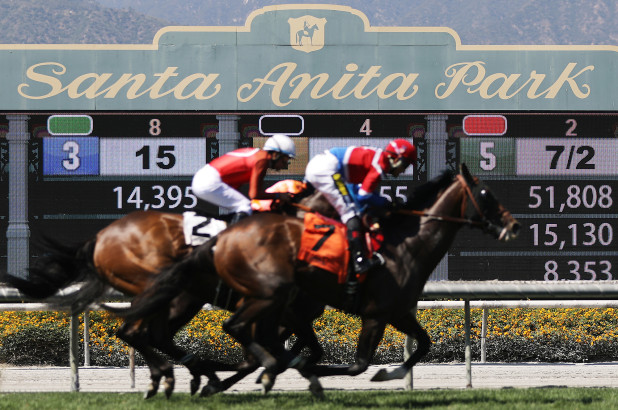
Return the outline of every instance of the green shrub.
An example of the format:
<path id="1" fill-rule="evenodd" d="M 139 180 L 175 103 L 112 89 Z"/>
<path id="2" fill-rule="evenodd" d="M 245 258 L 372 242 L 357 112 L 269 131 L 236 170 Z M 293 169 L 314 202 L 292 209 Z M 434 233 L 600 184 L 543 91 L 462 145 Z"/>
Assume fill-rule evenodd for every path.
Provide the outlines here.
<path id="1" fill-rule="evenodd" d="M 18 365 L 45 365 L 68 366 L 69 356 L 69 328 L 60 328 L 54 325 L 44 325 L 39 327 L 27 327 L 16 333 L 8 335 L 2 339 L 2 344 L 0 350 L 0 362 Z"/>

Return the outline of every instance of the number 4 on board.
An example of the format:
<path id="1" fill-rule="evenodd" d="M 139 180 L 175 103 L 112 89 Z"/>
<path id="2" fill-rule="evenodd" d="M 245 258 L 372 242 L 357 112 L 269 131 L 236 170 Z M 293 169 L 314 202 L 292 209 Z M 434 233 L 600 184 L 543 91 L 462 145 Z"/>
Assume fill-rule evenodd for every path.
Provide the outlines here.
<path id="1" fill-rule="evenodd" d="M 368 136 L 372 133 L 372 132 L 370 124 L 370 119 L 366 118 L 364 122 L 359 131 L 359 132 L 363 133 Z"/>

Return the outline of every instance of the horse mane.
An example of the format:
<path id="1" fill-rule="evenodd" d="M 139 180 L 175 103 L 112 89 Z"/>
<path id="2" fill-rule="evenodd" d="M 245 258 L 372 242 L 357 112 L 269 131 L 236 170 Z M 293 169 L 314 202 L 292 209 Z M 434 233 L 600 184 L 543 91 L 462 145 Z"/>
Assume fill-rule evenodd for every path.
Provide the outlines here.
<path id="1" fill-rule="evenodd" d="M 425 183 L 415 188 L 412 193 L 408 196 L 407 201 L 401 209 L 416 210 L 420 210 L 425 209 L 434 204 L 441 192 L 451 184 L 455 176 L 455 173 L 449 169 L 445 169 L 440 174 L 440 175 Z"/>
<path id="2" fill-rule="evenodd" d="M 445 169 L 438 176 L 423 184 L 415 188 L 407 198 L 407 202 L 398 208 L 404 210 L 423 210 L 428 208 L 436 202 L 439 196 L 447 187 L 451 185 L 455 177 L 455 173 L 449 169 Z M 381 219 L 381 224 L 385 230 L 396 232 L 392 238 L 399 238 L 394 241 L 403 240 L 404 236 L 398 233 L 402 232 L 401 228 L 404 227 L 407 234 L 415 234 L 420 229 L 420 218 L 416 217 L 410 217 L 395 211 L 385 218 Z"/>

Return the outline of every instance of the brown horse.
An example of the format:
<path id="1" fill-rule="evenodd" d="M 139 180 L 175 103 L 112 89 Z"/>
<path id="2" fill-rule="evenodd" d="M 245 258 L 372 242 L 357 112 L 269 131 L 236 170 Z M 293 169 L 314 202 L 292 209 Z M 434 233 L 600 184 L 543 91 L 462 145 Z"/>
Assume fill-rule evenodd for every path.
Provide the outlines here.
<path id="1" fill-rule="evenodd" d="M 381 252 L 385 260 L 385 264 L 369 272 L 360 292 L 360 301 L 357 313 L 363 319 L 355 363 L 348 367 L 308 366 L 304 369 L 319 376 L 332 375 L 357 375 L 366 370 L 388 323 L 417 341 L 418 348 L 401 366 L 391 372 L 383 370 L 374 376 L 375 381 L 402 378 L 428 351 L 431 343 L 427 332 L 420 326 L 413 312 L 429 276 L 450 247 L 458 230 L 465 225 L 480 229 L 503 242 L 517 237 L 520 225 L 497 200 L 486 185 L 470 175 L 464 164 L 456 178 L 448 174 L 424 187 L 425 192 L 418 194 L 409 203 L 409 208 L 426 209 L 420 213 L 411 209 L 402 209 L 381 221 L 385 239 Z M 265 369 L 261 380 L 267 390 L 273 385 L 280 361 L 251 336 L 248 330 L 252 323 L 269 318 L 277 318 L 285 308 L 289 295 L 299 288 L 321 303 L 344 309 L 345 297 L 342 286 L 333 274 L 298 261 L 296 257 L 304 228 L 302 220 L 282 215 L 270 214 L 258 214 L 235 225 L 219 235 L 214 252 L 214 262 L 217 272 L 231 287 L 247 296 L 235 314 L 224 323 L 224 329 L 260 360 Z M 177 284 L 190 283 L 190 278 L 208 258 L 203 253 L 211 253 L 213 249 L 203 249 L 191 254 L 180 263 L 167 268 L 167 277 L 174 277 Z M 172 291 L 173 287 L 166 288 L 163 274 L 152 286 L 157 289 Z M 429 199 L 430 206 L 418 206 L 423 198 Z"/>
<path id="2" fill-rule="evenodd" d="M 46 251 L 29 270 L 28 280 L 8 276 L 8 282 L 28 296 L 38 299 L 43 299 L 74 283 L 81 283 L 80 289 L 60 304 L 68 304 L 73 312 L 80 312 L 99 299 L 111 288 L 130 296 L 136 296 L 144 291 L 149 280 L 164 267 L 178 261 L 191 252 L 192 247 L 185 244 L 182 225 L 182 215 L 148 211 L 136 211 L 112 223 L 97 233 L 94 238 L 74 247 L 57 243 L 48 238 L 41 240 Z M 200 375 L 204 374 L 216 380 L 216 374 L 211 371 L 212 363 L 199 361 L 173 343 L 173 335 L 197 314 L 205 303 L 222 304 L 221 299 L 216 299 L 215 290 L 222 287 L 216 275 L 210 274 L 211 281 L 204 283 L 203 294 L 198 298 L 183 294 L 173 300 L 168 310 L 159 314 L 158 320 L 125 322 L 116 334 L 142 354 L 151 371 L 151 383 L 145 397 L 156 395 L 161 378 L 165 375 L 165 392 L 169 396 L 174 388 L 173 365 L 154 351 L 154 347 L 187 365 L 192 375 L 191 389 L 194 393 L 200 385 Z M 233 292 L 230 303 L 235 305 L 241 297 Z M 219 296 L 227 297 L 228 288 L 224 286 Z M 223 370 L 233 370 L 230 365 Z"/>
<path id="3" fill-rule="evenodd" d="M 99 232 L 94 238 L 74 247 L 68 246 L 46 239 L 43 244 L 47 251 L 29 270 L 29 278 L 25 280 L 12 276 L 6 277 L 10 283 L 28 296 L 38 299 L 43 299 L 74 283 L 80 282 L 82 286 L 65 301 L 74 312 L 80 312 L 100 299 L 111 287 L 129 296 L 137 296 L 136 300 L 149 297 L 149 293 L 145 292 L 147 283 L 166 266 L 179 261 L 194 249 L 185 243 L 182 225 L 182 215 L 148 211 L 137 211 L 113 222 Z M 173 338 L 176 332 L 196 315 L 206 302 L 227 309 L 234 310 L 241 297 L 238 293 L 231 291 L 214 272 L 214 267 L 202 265 L 199 278 L 199 288 L 189 289 L 175 296 L 167 306 L 157 311 L 146 320 L 127 321 L 118 329 L 117 336 L 140 352 L 148 364 L 151 374 L 151 382 L 145 398 L 155 396 L 161 380 L 165 375 L 165 393 L 169 397 L 174 387 L 173 365 L 152 349 L 155 348 L 187 366 L 192 375 L 191 392 L 195 393 L 199 387 L 201 375 L 206 375 L 211 381 L 208 392 L 223 390 L 250 372 L 253 366 L 245 365 L 242 372 L 221 383 L 214 371 L 233 370 L 237 367 L 206 360 L 201 360 L 175 345 Z M 304 343 L 310 347 L 316 362 L 322 351 L 304 315 L 316 318 L 321 312 L 321 306 L 311 302 L 304 302 L 299 297 L 297 309 L 292 309 L 303 321 L 291 314 L 287 315 L 286 321 Z M 289 329 L 282 336 L 289 334 Z"/>

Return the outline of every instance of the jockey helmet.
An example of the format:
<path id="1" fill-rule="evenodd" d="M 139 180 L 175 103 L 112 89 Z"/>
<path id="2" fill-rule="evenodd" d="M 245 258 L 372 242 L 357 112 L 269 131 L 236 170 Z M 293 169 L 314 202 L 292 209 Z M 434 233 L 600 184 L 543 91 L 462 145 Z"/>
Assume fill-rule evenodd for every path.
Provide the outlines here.
<path id="1" fill-rule="evenodd" d="M 295 158 L 296 148 L 295 150 L 295 145 L 291 138 L 286 135 L 282 134 L 274 134 L 266 140 L 263 150 L 269 151 L 278 152 L 287 156 L 291 158 Z"/>
<path id="2" fill-rule="evenodd" d="M 409 164 L 416 163 L 417 155 L 416 147 L 410 142 L 404 139 L 396 139 L 391 141 L 390 141 L 383 152 L 383 155 L 387 158 L 393 172 L 393 174 L 397 175 L 405 170 Z"/>

